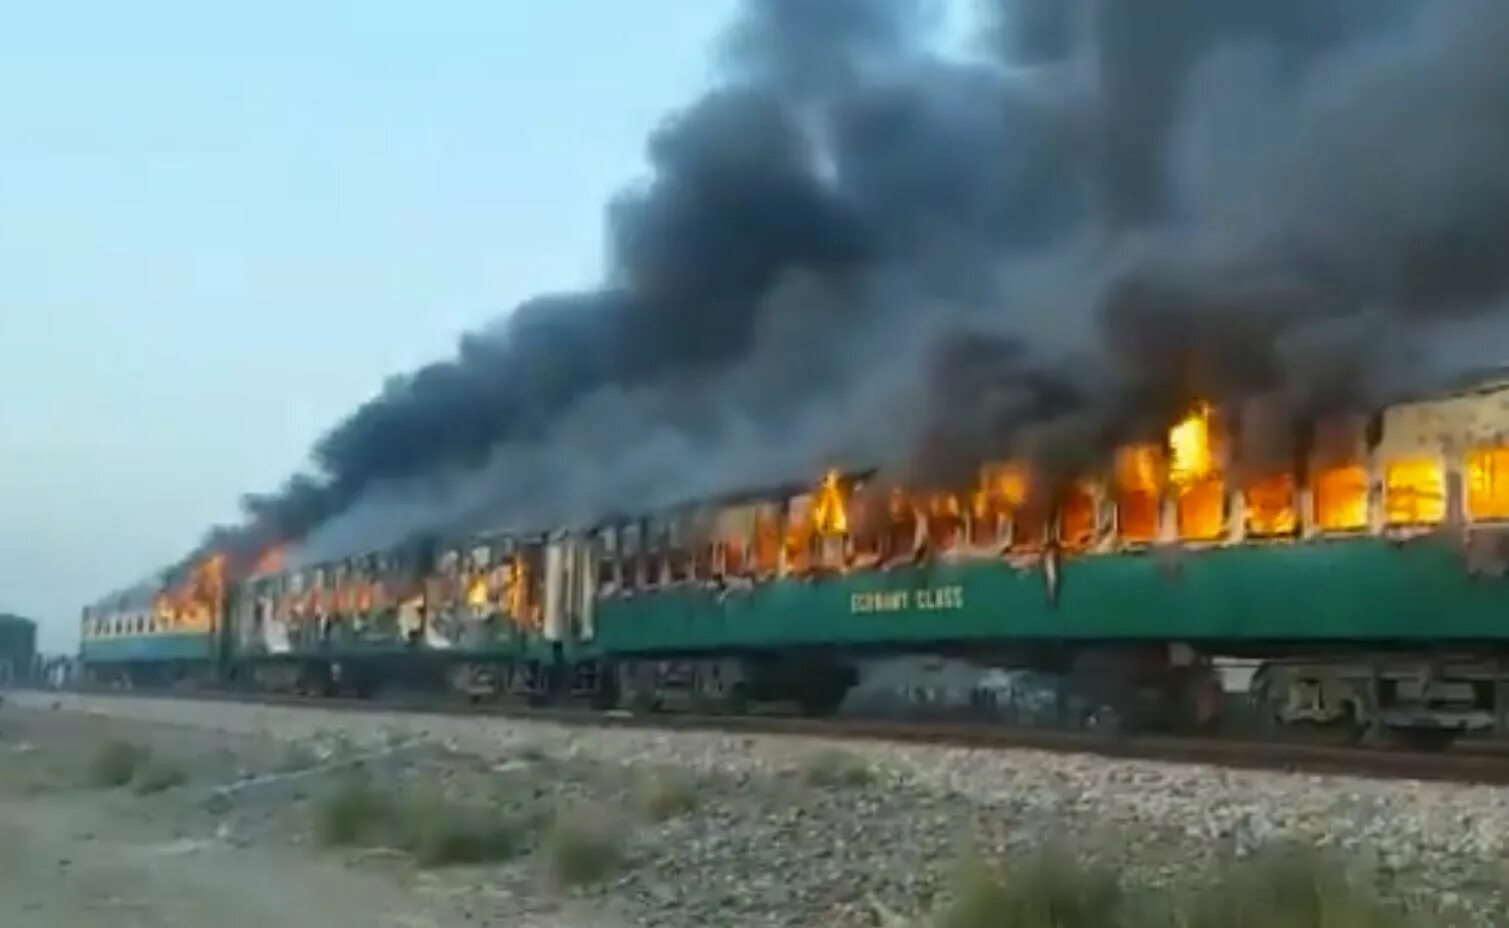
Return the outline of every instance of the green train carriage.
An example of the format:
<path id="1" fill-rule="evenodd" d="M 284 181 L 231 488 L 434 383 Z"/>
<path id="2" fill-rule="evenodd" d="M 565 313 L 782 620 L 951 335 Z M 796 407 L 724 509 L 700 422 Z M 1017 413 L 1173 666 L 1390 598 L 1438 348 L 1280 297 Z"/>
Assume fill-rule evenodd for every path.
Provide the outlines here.
<path id="1" fill-rule="evenodd" d="M 1154 695 L 1159 706 L 1200 719 L 1210 714 L 1216 657 L 1261 661 L 1255 687 L 1263 719 L 1376 732 L 1389 727 L 1503 732 L 1509 712 L 1509 585 L 1509 388 L 1494 386 L 1387 408 L 1375 417 L 1322 422 L 1276 459 L 1247 435 L 1265 429 L 1261 403 L 1226 412 L 1199 408 L 1162 441 L 1118 448 L 1103 471 L 1067 483 L 1045 508 L 1032 496 L 1030 469 L 1010 464 L 988 470 L 980 486 L 955 493 L 884 494 L 861 476 L 683 506 L 645 518 L 614 520 L 585 532 L 433 539 L 322 564 L 264 570 L 225 588 L 224 622 L 185 659 L 205 658 L 222 676 L 264 687 L 370 692 L 392 685 L 445 687 L 474 699 L 572 697 L 636 707 L 688 703 L 734 709 L 759 700 L 796 701 L 812 712 L 833 710 L 876 661 L 894 655 L 949 655 L 978 668 L 1025 667 Z M 106 656 L 99 641 L 88 642 L 85 658 Z"/>
<path id="2" fill-rule="evenodd" d="M 710 693 L 755 682 L 774 664 L 777 679 L 791 679 L 783 665 L 796 657 L 809 685 L 800 695 L 819 708 L 835 705 L 858 665 L 881 653 L 953 654 L 990 664 L 1117 673 L 1198 713 L 1211 711 L 1212 658 L 1229 655 L 1265 661 L 1256 684 L 1263 719 L 1373 731 L 1388 728 L 1504 731 L 1509 709 L 1509 587 L 1503 577 L 1509 541 L 1509 389 L 1495 387 L 1389 408 L 1373 419 L 1326 423 L 1312 435 L 1308 459 L 1292 470 L 1241 472 L 1237 440 L 1215 450 L 1208 471 L 1179 483 L 1178 442 L 1193 429 L 1211 443 L 1220 421 L 1205 410 L 1174 429 L 1152 507 L 1110 466 L 1106 475 L 1076 483 L 1048 520 L 1022 509 L 1004 519 L 944 517 L 945 532 L 919 530 L 920 545 L 885 548 L 886 534 L 812 533 L 807 565 L 792 571 L 787 549 L 761 580 L 734 590 L 671 582 L 664 566 L 650 583 L 634 551 L 610 570 L 630 583 L 605 593 L 598 605 L 597 644 L 638 689 L 664 690 L 667 672 Z M 772 512 L 800 519 L 832 485 L 812 494 L 765 502 Z M 609 527 L 602 551 L 622 549 L 622 528 Z M 738 540 L 711 538 L 714 548 Z M 633 534 L 657 533 L 644 523 Z"/>

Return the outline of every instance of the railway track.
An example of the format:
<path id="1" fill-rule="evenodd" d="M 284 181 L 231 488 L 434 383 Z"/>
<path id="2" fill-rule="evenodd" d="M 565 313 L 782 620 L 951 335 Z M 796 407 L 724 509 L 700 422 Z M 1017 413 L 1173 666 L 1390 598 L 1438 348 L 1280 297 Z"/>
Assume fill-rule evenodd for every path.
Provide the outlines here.
<path id="1" fill-rule="evenodd" d="M 446 700 L 419 698 L 363 699 L 199 690 L 189 691 L 69 690 L 60 692 L 92 697 L 121 697 L 233 703 L 348 712 L 474 717 L 551 723 L 565 726 L 695 732 L 743 735 L 785 735 L 837 741 L 871 740 L 897 743 L 1006 750 L 1015 749 L 1240 769 L 1509 786 L 1509 753 L 1500 746 L 1431 751 L 1295 741 L 1069 731 L 1013 727 L 981 722 L 925 722 L 843 717 L 808 718 L 774 714 L 722 715 L 667 713 L 642 714 L 557 707 L 540 708 L 511 705 L 469 705 Z"/>

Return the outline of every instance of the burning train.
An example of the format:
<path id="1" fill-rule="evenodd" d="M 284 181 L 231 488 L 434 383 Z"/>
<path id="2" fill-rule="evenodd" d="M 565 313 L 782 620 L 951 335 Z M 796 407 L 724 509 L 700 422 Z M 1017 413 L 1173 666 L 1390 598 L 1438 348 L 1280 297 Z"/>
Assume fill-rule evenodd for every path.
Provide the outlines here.
<path id="1" fill-rule="evenodd" d="M 442 687 L 465 699 L 577 700 L 642 709 L 680 705 L 734 711 L 764 701 L 795 702 L 814 714 L 837 710 L 873 663 L 901 655 L 947 657 L 981 668 L 1028 667 L 1098 691 L 1085 705 L 1159 725 L 1213 725 L 1226 705 L 1214 667 L 1222 657 L 1258 663 L 1250 694 L 1262 723 L 1334 727 L 1349 734 L 1506 732 L 1509 708 L 1509 381 L 1500 381 L 1277 431 L 1262 400 L 1219 406 L 1197 402 L 1156 441 L 1122 445 L 1091 471 L 1049 481 L 1029 460 L 985 466 L 973 486 L 912 491 L 863 472 L 834 472 L 810 484 L 696 502 L 578 529 L 417 539 L 329 563 L 289 565 L 276 549 L 243 566 L 217 554 L 159 585 L 109 598 L 83 611 L 81 657 L 91 679 L 100 685 L 198 684 L 370 695 L 393 687 Z M 1294 437 L 1275 453 L 1274 431 Z"/>

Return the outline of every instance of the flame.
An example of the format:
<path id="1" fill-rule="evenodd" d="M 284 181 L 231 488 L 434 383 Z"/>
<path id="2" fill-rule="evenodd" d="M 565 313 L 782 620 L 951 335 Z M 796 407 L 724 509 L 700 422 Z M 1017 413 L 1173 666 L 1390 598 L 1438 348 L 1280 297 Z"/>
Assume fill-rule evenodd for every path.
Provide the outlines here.
<path id="1" fill-rule="evenodd" d="M 1390 525 L 1415 525 L 1441 522 L 1445 515 L 1445 476 L 1442 462 L 1435 458 L 1420 458 L 1390 462 L 1385 469 L 1385 495 L 1386 519 Z"/>
<path id="2" fill-rule="evenodd" d="M 1067 490 L 1060 505 L 1059 516 L 1059 538 L 1065 546 L 1071 548 L 1082 548 L 1094 542 L 1097 525 L 1096 500 L 1094 486 L 1080 481 Z"/>
<path id="3" fill-rule="evenodd" d="M 488 590 L 485 578 L 482 574 L 476 574 L 471 579 L 466 589 L 465 598 L 467 606 L 478 608 L 488 606 Z"/>
<path id="4" fill-rule="evenodd" d="M 1025 505 L 1028 495 L 1028 468 L 1020 463 L 1009 463 L 994 468 L 989 477 L 990 487 L 1010 512 L 1015 512 Z"/>
<path id="5" fill-rule="evenodd" d="M 1044 543 L 1049 525 L 1043 513 L 1027 513 L 1030 484 L 1030 468 L 1019 460 L 987 467 L 982 474 L 985 491 L 1004 516 L 1009 519 L 1012 526 L 1012 547 L 1017 549 L 1034 548 Z"/>
<path id="6" fill-rule="evenodd" d="M 1116 499 L 1119 535 L 1122 541 L 1136 543 L 1150 543 L 1156 540 L 1159 526 L 1161 449 L 1152 443 L 1117 448 L 1115 459 Z"/>
<path id="7" fill-rule="evenodd" d="M 1497 519 L 1509 519 L 1509 448 L 1496 447 L 1474 449 L 1468 454 L 1466 464 L 1466 499 L 1468 515 L 1474 520 Z"/>
<path id="8" fill-rule="evenodd" d="M 1183 487 L 1192 485 L 1216 474 L 1217 470 L 1212 444 L 1210 423 L 1211 411 L 1209 405 L 1199 401 L 1188 416 L 1173 427 L 1168 436 L 1170 455 L 1169 479 L 1175 486 Z"/>
<path id="9" fill-rule="evenodd" d="M 1255 536 L 1268 536 L 1291 535 L 1296 531 L 1298 523 L 1297 512 L 1295 506 L 1296 493 L 1294 476 L 1289 473 L 1279 473 L 1249 480 L 1243 491 L 1245 517 L 1248 532 Z"/>
<path id="10" fill-rule="evenodd" d="M 252 571 L 252 576 L 257 576 L 282 572 L 286 559 L 286 547 L 280 544 L 274 544 L 262 552 L 255 561 Z"/>
<path id="11" fill-rule="evenodd" d="M 1184 539 L 1208 541 L 1218 539 L 1226 529 L 1225 489 L 1211 425 L 1212 409 L 1207 403 L 1197 402 L 1191 412 L 1171 429 L 1168 436 L 1169 453 L 1169 482 L 1177 489 L 1176 508 L 1178 534 Z"/>
<path id="12" fill-rule="evenodd" d="M 503 603 L 505 614 L 519 622 L 527 623 L 530 619 L 527 609 L 527 601 L 529 570 L 528 566 L 522 555 L 515 555 L 507 565 L 504 580 Z"/>
<path id="13" fill-rule="evenodd" d="M 822 535 L 840 535 L 848 532 L 849 522 L 846 510 L 845 501 L 838 473 L 831 470 L 822 482 L 813 504 L 812 519 L 815 530 Z"/>
<path id="14" fill-rule="evenodd" d="M 368 581 L 359 579 L 355 584 L 353 599 L 354 610 L 361 613 L 370 612 L 373 608 L 375 596 L 375 584 Z"/>
<path id="15" fill-rule="evenodd" d="M 1358 463 L 1320 470 L 1314 477 L 1312 486 L 1316 523 L 1323 531 L 1349 531 L 1365 528 L 1368 523 L 1368 476 L 1366 468 Z"/>

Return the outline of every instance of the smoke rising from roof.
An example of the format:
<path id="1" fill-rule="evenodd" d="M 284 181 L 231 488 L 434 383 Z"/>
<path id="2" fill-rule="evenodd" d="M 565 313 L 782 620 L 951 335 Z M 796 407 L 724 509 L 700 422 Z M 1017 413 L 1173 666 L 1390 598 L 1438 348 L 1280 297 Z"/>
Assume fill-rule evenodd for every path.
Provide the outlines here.
<path id="1" fill-rule="evenodd" d="M 1120 438 L 1199 396 L 1217 400 L 1277 390 L 1304 404 L 1372 394 L 1485 359 L 1417 353 L 1461 351 L 1452 328 L 1499 316 L 1509 273 L 1509 9 L 1500 0 L 991 0 L 975 57 L 944 56 L 931 40 L 939 7 L 923 0 L 747 0 L 722 49 L 727 81 L 666 121 L 647 143 L 654 176 L 607 208 L 613 273 L 602 289 L 536 298 L 462 342 L 455 357 L 393 380 L 316 444 L 314 473 L 245 503 L 256 537 L 305 538 L 311 558 L 382 544 L 414 529 L 552 525 L 809 475 L 829 461 L 877 464 L 940 480 L 1029 445 L 1084 446 Z"/>

